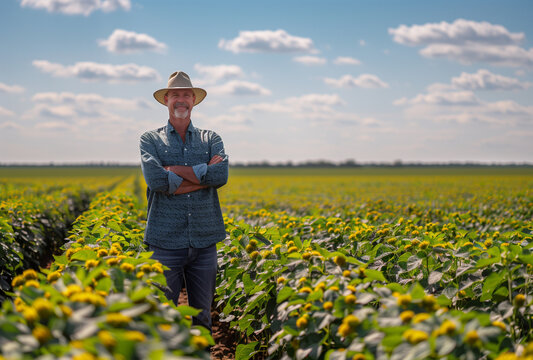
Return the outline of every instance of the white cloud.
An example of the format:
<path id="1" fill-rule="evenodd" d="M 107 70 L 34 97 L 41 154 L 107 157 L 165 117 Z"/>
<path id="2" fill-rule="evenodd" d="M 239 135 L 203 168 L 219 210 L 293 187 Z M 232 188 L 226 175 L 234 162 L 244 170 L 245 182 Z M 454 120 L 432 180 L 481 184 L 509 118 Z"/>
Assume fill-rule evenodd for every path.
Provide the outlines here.
<path id="1" fill-rule="evenodd" d="M 448 44 L 463 45 L 471 43 L 484 43 L 492 45 L 503 45 L 516 44 L 525 39 L 524 33 L 511 33 L 504 27 L 500 25 L 496 25 L 486 22 L 478 22 L 462 19 L 458 19 L 451 24 L 443 21 L 439 23 L 429 23 L 422 25 L 415 25 L 411 26 L 401 25 L 397 28 L 388 28 L 389 34 L 393 35 L 393 40 L 398 43 L 411 46 L 432 44 L 436 43 L 443 44 Z"/>
<path id="2" fill-rule="evenodd" d="M 358 59 L 350 57 L 342 57 L 338 56 L 334 61 L 334 64 L 339 65 L 359 65 L 362 63 Z"/>
<path id="3" fill-rule="evenodd" d="M 360 40 L 359 42 L 360 46 L 365 46 L 366 44 L 365 40 Z"/>
<path id="4" fill-rule="evenodd" d="M 301 56 L 299 57 L 295 57 L 294 56 L 293 61 L 306 65 L 322 65 L 326 64 L 327 60 L 324 58 L 319 57 L 315 56 Z"/>
<path id="5" fill-rule="evenodd" d="M 489 45 L 473 44 L 462 46 L 450 44 L 434 44 L 428 46 L 420 51 L 421 55 L 431 58 L 445 58 L 457 61 L 464 64 L 471 64 L 477 62 L 485 62 L 497 66 L 520 67 L 533 67 L 533 48 L 527 50 L 514 45 L 504 46 L 493 46 Z"/>
<path id="6" fill-rule="evenodd" d="M 480 100 L 475 96 L 473 92 L 469 91 L 448 92 L 440 91 L 433 91 L 427 94 L 420 94 L 411 99 L 403 98 L 395 101 L 393 105 L 407 105 L 426 104 L 447 106 L 448 105 L 475 105 L 480 104 Z"/>
<path id="7" fill-rule="evenodd" d="M 32 97 L 32 101 L 36 102 L 66 105 L 73 105 L 73 106 L 90 108 L 103 106 L 111 108 L 132 109 L 139 109 L 151 107 L 151 104 L 142 99 L 128 99 L 107 97 L 103 97 L 102 95 L 91 93 L 76 94 L 67 92 L 58 93 L 52 92 L 46 92 L 44 93 L 37 93 Z"/>
<path id="8" fill-rule="evenodd" d="M 70 66 L 65 66 L 61 64 L 54 63 L 44 60 L 35 60 L 32 64 L 37 68 L 45 73 L 49 73 L 57 77 L 75 77 L 83 80 L 92 81 L 126 82 L 139 81 L 156 81 L 161 78 L 155 69 L 145 66 L 141 66 L 132 63 L 120 65 L 105 64 L 90 62 L 78 62 Z"/>
<path id="9" fill-rule="evenodd" d="M 0 116 L 5 117 L 10 117 L 15 115 L 16 114 L 12 111 L 4 108 L 0 106 Z"/>
<path id="10" fill-rule="evenodd" d="M 451 83 L 458 88 L 470 90 L 515 90 L 526 89 L 530 87 L 532 83 L 525 82 L 521 82 L 517 79 L 491 73 L 490 71 L 481 68 L 477 73 L 471 74 L 463 72 L 459 77 L 452 78 Z"/>
<path id="11" fill-rule="evenodd" d="M 316 53 L 312 39 L 308 38 L 293 36 L 289 34 L 284 30 L 279 29 L 275 31 L 270 30 L 256 31 L 240 31 L 239 36 L 231 40 L 221 39 L 218 45 L 219 48 L 236 53 L 245 52 L 260 53 L 258 52 L 290 53 L 299 52 Z"/>
<path id="12" fill-rule="evenodd" d="M 98 41 L 98 45 L 105 47 L 109 52 L 118 53 L 132 53 L 146 51 L 151 51 L 162 52 L 166 50 L 167 46 L 163 43 L 159 42 L 152 37 L 146 34 L 133 32 L 120 29 L 116 29 L 107 39 Z"/>
<path id="13" fill-rule="evenodd" d="M 387 88 L 390 86 L 384 82 L 376 76 L 371 74 L 363 74 L 356 78 L 348 74 L 349 75 L 345 75 L 338 79 L 330 78 L 325 78 L 324 82 L 329 85 L 340 88 L 354 87 L 365 88 Z"/>
<path id="14" fill-rule="evenodd" d="M 404 106 L 406 117 L 410 119 L 418 119 L 425 120 L 430 119 L 437 122 L 454 122 L 463 124 L 477 122 L 490 123 L 496 125 L 509 125 L 514 126 L 520 123 L 531 123 L 533 118 L 533 106 L 524 106 L 510 100 L 491 102 L 484 101 L 476 97 L 474 93 L 468 90 L 456 91 L 450 86 L 446 89 L 445 84 L 435 84 L 428 88 L 428 93 L 415 95 L 412 99 L 402 98 L 395 101 L 393 105 Z"/>
<path id="15" fill-rule="evenodd" d="M 231 80 L 225 84 L 213 87 L 209 89 L 210 93 L 224 95 L 234 95 L 238 96 L 255 95 L 270 95 L 271 93 L 269 90 L 264 88 L 258 84 L 250 82 L 237 80 Z"/>
<path id="16" fill-rule="evenodd" d="M 75 127 L 72 125 L 64 122 L 58 121 L 48 121 L 50 122 L 46 122 L 35 124 L 35 128 L 39 130 L 60 131 L 65 131 L 74 130 Z"/>
<path id="17" fill-rule="evenodd" d="M 130 0 L 21 0 L 21 7 L 28 7 L 36 9 L 44 9 L 49 12 L 56 12 L 68 15 L 83 15 L 88 16 L 93 12 L 99 10 L 106 12 L 110 12 L 119 9 L 130 10 L 131 6 Z"/>
<path id="18" fill-rule="evenodd" d="M 0 129 L 13 130 L 19 130 L 23 129 L 23 127 L 17 123 L 9 121 L 5 121 L 7 122 L 0 123 Z"/>
<path id="19" fill-rule="evenodd" d="M 15 94 L 19 93 L 23 93 L 25 90 L 24 88 L 18 85 L 9 85 L 2 83 L 0 83 L 0 93 L 11 93 Z"/>
<path id="20" fill-rule="evenodd" d="M 524 33 L 511 33 L 505 27 L 485 22 L 478 22 L 462 19 L 458 19 L 452 23 L 443 22 L 409 26 L 401 25 L 397 28 L 389 28 L 388 32 L 392 35 L 395 42 L 410 46 L 427 46 L 420 51 L 421 56 L 432 58 L 445 58 L 467 64 L 475 62 L 486 62 L 494 65 L 519 67 L 520 66 L 533 66 L 533 49 L 526 50 L 517 45 L 526 38 Z"/>
<path id="21" fill-rule="evenodd" d="M 248 117 L 252 114 L 271 113 L 287 115 L 290 119 L 309 120 L 314 121 L 318 124 L 333 122 L 337 124 L 346 125 L 360 124 L 366 126 L 374 127 L 380 124 L 377 120 L 369 118 L 363 118 L 353 113 L 338 111 L 346 103 L 336 94 L 308 94 L 300 96 L 288 98 L 272 102 L 266 102 L 235 106 L 230 109 L 231 113 L 239 116 Z"/>
<path id="22" fill-rule="evenodd" d="M 220 65 L 208 66 L 200 64 L 195 64 L 194 68 L 202 77 L 202 79 L 197 80 L 193 83 L 200 85 L 212 84 L 217 82 L 221 80 L 233 79 L 243 77 L 244 73 L 242 69 L 236 65 L 228 65 L 222 64 Z"/>

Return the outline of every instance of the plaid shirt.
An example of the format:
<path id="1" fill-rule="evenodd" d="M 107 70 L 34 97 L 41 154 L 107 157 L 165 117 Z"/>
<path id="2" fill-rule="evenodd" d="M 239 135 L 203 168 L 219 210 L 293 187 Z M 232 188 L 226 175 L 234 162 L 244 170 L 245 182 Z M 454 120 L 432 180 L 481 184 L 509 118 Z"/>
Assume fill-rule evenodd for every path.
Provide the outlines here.
<path id="1" fill-rule="evenodd" d="M 222 139 L 214 131 L 197 129 L 190 123 L 187 129 L 185 144 L 169 121 L 166 126 L 144 133 L 140 140 L 141 166 L 147 185 L 148 210 L 144 241 L 149 244 L 166 249 L 197 248 L 205 248 L 225 239 L 226 233 L 216 189 L 226 184 L 228 177 L 228 158 L 224 151 Z M 184 194 L 177 195 L 173 194 L 184 179 L 163 167 L 171 165 L 192 166 L 201 185 L 207 185 L 207 188 Z M 206 165 L 215 154 L 223 158 L 222 162 L 212 165 Z"/>

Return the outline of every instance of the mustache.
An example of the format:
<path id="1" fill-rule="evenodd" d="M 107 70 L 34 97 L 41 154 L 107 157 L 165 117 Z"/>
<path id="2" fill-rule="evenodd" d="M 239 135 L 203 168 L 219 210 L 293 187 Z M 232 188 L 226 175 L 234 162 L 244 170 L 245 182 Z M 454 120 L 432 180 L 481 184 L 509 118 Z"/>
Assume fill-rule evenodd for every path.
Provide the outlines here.
<path id="1" fill-rule="evenodd" d="M 174 107 L 175 109 L 180 106 L 187 107 L 185 108 L 189 109 L 189 107 L 187 103 L 178 102 L 174 104 Z"/>

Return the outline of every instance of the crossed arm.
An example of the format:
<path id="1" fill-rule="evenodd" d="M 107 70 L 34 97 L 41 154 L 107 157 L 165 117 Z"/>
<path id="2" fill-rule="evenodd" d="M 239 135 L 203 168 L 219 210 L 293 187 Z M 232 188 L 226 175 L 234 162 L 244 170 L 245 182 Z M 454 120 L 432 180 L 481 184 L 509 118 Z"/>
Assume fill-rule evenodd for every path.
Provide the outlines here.
<path id="1" fill-rule="evenodd" d="M 174 165 L 170 166 L 165 166 L 164 168 L 169 171 L 171 171 L 184 179 L 178 188 L 174 193 L 174 195 L 184 194 L 202 189 L 209 187 L 205 185 L 200 185 L 200 180 L 196 176 L 194 172 L 192 167 L 189 166 Z M 214 155 L 209 161 L 208 165 L 211 165 L 219 163 L 223 161 L 222 157 L 218 155 Z"/>

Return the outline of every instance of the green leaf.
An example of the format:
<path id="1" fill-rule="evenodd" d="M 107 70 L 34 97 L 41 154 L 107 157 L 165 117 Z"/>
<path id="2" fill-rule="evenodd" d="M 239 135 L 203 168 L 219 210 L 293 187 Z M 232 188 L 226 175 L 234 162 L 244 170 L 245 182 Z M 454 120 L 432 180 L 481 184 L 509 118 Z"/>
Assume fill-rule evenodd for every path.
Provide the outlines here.
<path id="1" fill-rule="evenodd" d="M 95 251 L 93 250 L 85 249 L 87 250 L 81 250 L 77 252 L 71 256 L 71 260 L 78 260 L 85 261 L 91 259 L 97 259 L 98 257 Z"/>
<path id="2" fill-rule="evenodd" d="M 179 305 L 181 306 L 177 306 L 177 310 L 183 315 L 181 316 L 195 316 L 197 315 L 202 311 L 195 308 L 185 305 Z"/>
<path id="3" fill-rule="evenodd" d="M 527 264 L 533 266 L 533 255 L 519 255 L 518 258 L 522 263 Z"/>
<path id="4" fill-rule="evenodd" d="M 131 294 L 130 299 L 134 302 L 136 302 L 144 298 L 153 292 L 153 291 L 151 288 L 147 287 L 142 287 Z"/>
<path id="5" fill-rule="evenodd" d="M 424 298 L 425 294 L 424 288 L 418 283 L 415 283 L 411 289 L 411 295 L 413 299 L 420 299 Z"/>
<path id="6" fill-rule="evenodd" d="M 254 351 L 258 343 L 259 342 L 255 341 L 247 344 L 239 344 L 236 349 L 235 354 L 235 360 L 247 360 L 251 358 L 252 358 L 255 353 Z"/>
<path id="7" fill-rule="evenodd" d="M 476 264 L 476 267 L 479 268 L 487 267 L 487 266 L 491 265 L 500 261 L 500 258 L 494 257 L 490 257 L 492 258 L 483 258 L 479 260 Z"/>
<path id="8" fill-rule="evenodd" d="M 278 304 L 282 302 L 291 296 L 294 292 L 294 291 L 291 287 L 287 286 L 283 287 L 277 296 L 277 302 Z"/>
<path id="9" fill-rule="evenodd" d="M 428 279 L 428 284 L 431 285 L 432 285 L 440 281 L 443 275 L 443 273 L 438 271 L 432 271 L 429 276 Z"/>
<path id="10" fill-rule="evenodd" d="M 506 271 L 502 269 L 502 272 L 497 272 L 499 273 L 494 272 L 492 273 L 484 280 L 482 290 L 482 295 L 480 299 L 481 301 L 485 301 L 491 299 L 491 296 L 495 289 L 500 285 L 503 280 L 505 275 L 506 275 Z"/>
<path id="11" fill-rule="evenodd" d="M 107 227 L 120 233 L 121 231 L 122 233 L 122 229 L 118 223 L 114 221 L 110 221 L 106 223 Z"/>
<path id="12" fill-rule="evenodd" d="M 370 269 L 366 269 L 365 272 L 366 277 L 365 278 L 365 282 L 370 281 L 374 281 L 372 280 L 384 282 L 386 283 L 387 281 L 384 276 L 382 272 L 377 270 Z"/>
<path id="13" fill-rule="evenodd" d="M 253 281 L 248 273 L 245 273 L 242 278 L 243 283 L 244 285 L 244 289 L 246 294 L 249 294 L 251 291 L 256 285 L 254 281 Z"/>

